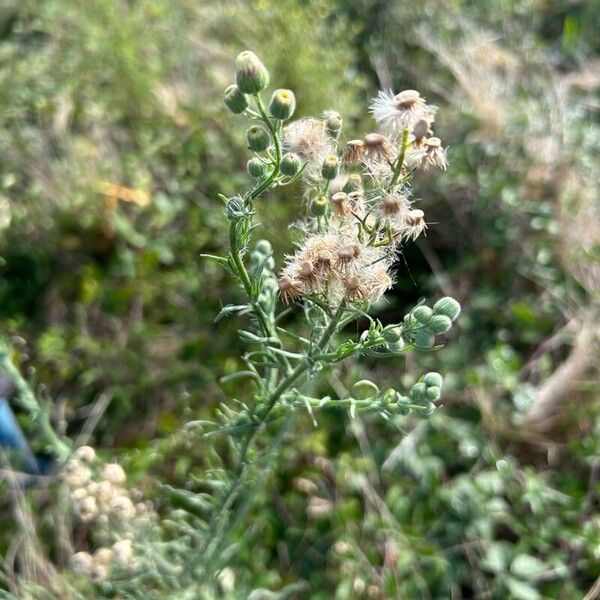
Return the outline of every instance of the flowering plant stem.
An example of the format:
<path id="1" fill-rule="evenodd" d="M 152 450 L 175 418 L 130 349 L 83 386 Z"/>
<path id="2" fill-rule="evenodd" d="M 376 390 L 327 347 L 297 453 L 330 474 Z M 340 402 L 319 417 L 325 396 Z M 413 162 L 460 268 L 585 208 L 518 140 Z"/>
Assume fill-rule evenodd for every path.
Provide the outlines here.
<path id="1" fill-rule="evenodd" d="M 357 412 L 372 412 L 387 420 L 414 412 L 425 417 L 431 414 L 440 395 L 441 375 L 431 372 L 414 385 L 407 397 L 391 388 L 382 391 L 371 381 L 356 382 L 369 389 L 366 395 L 316 398 L 304 394 L 303 388 L 322 369 L 354 356 L 397 357 L 410 349 L 433 349 L 436 334 L 447 332 L 461 308 L 449 297 L 438 301 L 433 308 L 418 306 L 406 315 L 402 323 L 385 325 L 368 315 L 370 305 L 378 301 L 394 282 L 390 271 L 401 240 L 416 237 L 425 227 L 422 211 L 412 210 L 403 185 L 410 177 L 404 161 L 416 136 L 408 137 L 417 116 L 428 116 L 427 127 L 433 122 L 433 109 L 427 108 L 417 92 L 411 91 L 396 99 L 382 95 L 385 118 L 399 116 L 405 124 L 400 135 L 388 140 L 383 134 L 371 134 L 351 144 L 339 158 L 338 141 L 343 119 L 334 111 L 327 111 L 322 119 L 306 118 L 283 125 L 295 112 L 295 97 L 291 90 L 274 90 L 267 110 L 260 93 L 269 84 L 268 70 L 252 52 L 241 52 L 236 61 L 236 84 L 227 87 L 224 101 L 234 114 L 242 114 L 256 123 L 245 132 L 252 155 L 247 164 L 247 173 L 257 181 L 246 193 L 223 199 L 229 224 L 228 257 L 209 257 L 228 267 L 245 292 L 245 304 L 224 306 L 218 318 L 232 314 L 251 315 L 254 328 L 240 331 L 240 338 L 255 347 L 242 356 L 245 368 L 222 378 L 222 382 L 248 378 L 255 387 L 251 402 L 222 403 L 218 411 L 219 424 L 211 422 L 206 435 L 228 435 L 234 453 L 229 466 L 215 472 L 218 481 L 206 481 L 208 488 L 223 491 L 212 495 L 199 493 L 192 503 L 202 510 L 210 505 L 209 522 L 203 520 L 201 549 L 194 573 L 197 580 L 214 582 L 219 570 L 228 559 L 227 545 L 232 532 L 252 505 L 252 501 L 297 415 L 304 409 L 317 425 L 313 412 L 324 407 L 345 408 L 353 419 Z M 298 227 L 304 236 L 294 255 L 286 257 L 284 269 L 276 276 L 272 248 L 268 240 L 260 240 L 250 249 L 251 236 L 255 228 L 255 203 L 265 192 L 303 177 L 310 218 Z M 282 327 L 281 318 L 291 307 L 277 314 L 277 302 L 302 306 L 307 326 L 301 335 Z M 353 169 L 363 158 L 371 168 L 378 159 L 384 161 L 387 174 L 364 183 L 361 174 L 345 171 L 346 161 Z M 331 344 L 336 335 L 358 318 L 367 318 L 370 326 L 357 337 Z M 283 348 L 283 334 L 295 347 Z M 398 158 L 389 161 L 392 145 Z"/>
<path id="2" fill-rule="evenodd" d="M 345 310 L 345 303 L 342 302 L 330 320 L 328 326 L 315 346 L 279 384 L 267 398 L 263 410 L 258 413 L 252 412 L 253 425 L 243 441 L 234 476 L 213 521 L 213 525 L 216 530 L 225 516 L 238 497 L 246 471 L 250 465 L 248 458 L 248 454 L 260 431 L 267 423 L 268 417 L 284 394 L 304 375 L 308 373 L 315 364 L 316 357 L 328 344 L 339 328 L 341 320 Z M 225 525 L 221 527 L 214 537 L 209 536 L 210 543 L 204 554 L 204 567 L 207 573 L 210 573 L 209 567 L 213 564 L 227 538 L 228 534 L 244 515 L 249 506 L 248 502 L 244 503 L 245 510 L 237 510 L 235 517 L 229 519 Z M 287 419 L 281 431 L 287 430 L 288 424 Z"/>

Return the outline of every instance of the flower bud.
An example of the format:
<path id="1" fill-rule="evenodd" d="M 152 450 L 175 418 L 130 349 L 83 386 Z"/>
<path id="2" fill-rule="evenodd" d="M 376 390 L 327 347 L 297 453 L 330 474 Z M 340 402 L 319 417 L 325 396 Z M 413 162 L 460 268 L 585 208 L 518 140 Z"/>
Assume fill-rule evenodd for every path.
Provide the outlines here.
<path id="1" fill-rule="evenodd" d="M 329 135 L 335 139 L 339 136 L 341 130 L 343 125 L 343 121 L 341 117 L 337 112 L 333 111 L 326 112 L 326 129 Z"/>
<path id="2" fill-rule="evenodd" d="M 399 326 L 393 326 L 391 327 L 386 327 L 382 332 L 382 336 L 387 344 L 396 344 L 402 341 L 402 328 Z"/>
<path id="3" fill-rule="evenodd" d="M 290 90 L 286 89 L 278 89 L 273 93 L 269 107 L 271 115 L 275 118 L 281 120 L 286 120 L 290 118 L 295 111 L 296 105 L 296 101 L 294 93 Z"/>
<path id="4" fill-rule="evenodd" d="M 413 343 L 416 348 L 420 350 L 426 350 L 430 348 L 434 345 L 435 339 L 434 335 L 426 329 L 421 329 L 415 333 Z"/>
<path id="5" fill-rule="evenodd" d="M 292 153 L 286 153 L 282 158 L 280 165 L 280 170 L 282 174 L 289 177 L 293 177 L 297 174 L 301 167 L 301 160 L 296 154 Z"/>
<path id="6" fill-rule="evenodd" d="M 350 174 L 346 183 L 343 189 L 344 192 L 349 193 L 356 191 L 362 191 L 362 179 L 360 175 L 355 173 L 356 174 Z"/>
<path id="7" fill-rule="evenodd" d="M 265 88 L 269 83 L 269 73 L 266 67 L 254 53 L 250 51 L 244 51 L 237 56 L 236 61 L 236 82 L 240 91 L 245 94 L 256 94 Z"/>
<path id="8" fill-rule="evenodd" d="M 324 195 L 320 195 L 315 197 L 312 201 L 311 206 L 311 213 L 315 216 L 320 216 L 324 215 L 327 209 L 328 203 L 327 199 Z"/>
<path id="9" fill-rule="evenodd" d="M 244 203 L 243 199 L 239 196 L 234 196 L 228 200 L 225 207 L 227 218 L 231 221 L 238 221 L 248 216 L 248 211 Z"/>
<path id="10" fill-rule="evenodd" d="M 245 96 L 234 83 L 228 87 L 226 89 L 224 93 L 224 102 L 231 112 L 238 115 L 248 108 L 248 102 Z"/>
<path id="11" fill-rule="evenodd" d="M 417 307 L 412 311 L 412 315 L 419 323 L 423 324 L 427 324 L 431 320 L 433 313 L 432 309 L 430 307 L 423 305 Z"/>
<path id="12" fill-rule="evenodd" d="M 453 321 L 457 318 L 460 313 L 461 309 L 460 305 L 457 301 L 450 297 L 443 297 L 434 304 L 433 308 L 434 314 L 444 315 Z"/>
<path id="13" fill-rule="evenodd" d="M 254 178 L 260 179 L 264 177 L 267 170 L 267 165 L 259 159 L 255 157 L 250 159 L 247 163 L 247 171 L 250 176 Z"/>
<path id="14" fill-rule="evenodd" d="M 394 354 L 398 354 L 403 350 L 405 346 L 403 341 L 401 339 L 401 341 L 393 343 L 388 343 L 387 345 L 388 351 Z"/>
<path id="15" fill-rule="evenodd" d="M 256 251 L 264 256 L 270 256 L 272 253 L 272 248 L 271 244 L 268 240 L 262 239 L 256 242 L 255 249 Z"/>
<path id="16" fill-rule="evenodd" d="M 410 413 L 410 406 L 412 402 L 409 397 L 403 396 L 397 393 L 397 406 L 399 414 L 406 415 Z"/>
<path id="17" fill-rule="evenodd" d="M 427 417 L 431 415 L 435 410 L 435 406 L 431 401 L 426 401 L 415 409 L 419 416 Z"/>
<path id="18" fill-rule="evenodd" d="M 258 125 L 256 125 L 249 128 L 246 135 L 249 148 L 256 152 L 262 152 L 268 148 L 271 140 L 269 134 L 265 128 Z"/>
<path id="19" fill-rule="evenodd" d="M 447 332 L 452 326 L 452 322 L 448 316 L 437 314 L 432 317 L 432 318 L 427 327 L 435 334 L 439 334 Z"/>
<path id="20" fill-rule="evenodd" d="M 411 389 L 409 393 L 410 398 L 414 401 L 419 401 L 425 398 L 425 395 L 427 390 L 427 386 L 423 383 L 416 383 Z"/>
<path id="21" fill-rule="evenodd" d="M 443 382 L 443 378 L 439 373 L 435 372 L 428 372 L 424 377 L 424 382 L 426 386 L 431 387 L 436 387 L 441 388 Z"/>
<path id="22" fill-rule="evenodd" d="M 338 172 L 338 161 L 336 156 L 330 155 L 325 158 L 322 167 L 322 174 L 323 178 L 329 181 L 333 180 L 337 176 Z"/>
<path id="23" fill-rule="evenodd" d="M 440 398 L 441 392 L 440 388 L 436 386 L 430 386 L 432 387 L 428 387 L 425 394 L 428 400 L 432 402 L 436 402 Z"/>

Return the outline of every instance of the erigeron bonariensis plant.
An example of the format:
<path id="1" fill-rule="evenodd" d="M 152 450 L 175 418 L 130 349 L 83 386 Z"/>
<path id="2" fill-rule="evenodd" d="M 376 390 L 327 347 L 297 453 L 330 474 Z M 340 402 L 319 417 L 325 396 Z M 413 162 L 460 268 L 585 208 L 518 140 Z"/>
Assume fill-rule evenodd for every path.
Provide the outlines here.
<path id="1" fill-rule="evenodd" d="M 247 473 L 254 468 L 269 438 L 276 449 L 293 416 L 307 414 L 316 425 L 320 409 L 332 407 L 346 408 L 351 419 L 359 412 L 371 412 L 388 419 L 414 411 L 423 417 L 432 413 L 440 396 L 442 379 L 438 373 L 427 373 L 407 393 L 394 389 L 381 390 L 373 381 L 362 381 L 352 388 L 356 393 L 342 397 L 313 397 L 307 387 L 323 369 L 353 357 L 367 356 L 392 359 L 415 349 L 425 351 L 435 347 L 436 336 L 449 331 L 461 308 L 453 298 L 441 298 L 431 308 L 422 302 L 396 323 L 385 324 L 369 315 L 371 309 L 394 284 L 393 267 L 402 245 L 417 238 L 426 228 L 425 214 L 412 204 L 410 182 L 416 169 L 446 168 L 445 150 L 432 131 L 436 108 L 427 104 L 417 91 L 380 92 L 369 107 L 378 127 L 360 139 L 344 140 L 342 116 L 330 109 L 320 116 L 291 120 L 297 107 L 293 91 L 276 88 L 267 105 L 263 96 L 270 80 L 268 70 L 255 54 L 246 51 L 236 59 L 236 83 L 227 88 L 224 99 L 229 110 L 251 121 L 245 137 L 251 154 L 246 168 L 254 183 L 248 191 L 230 198 L 221 197 L 229 224 L 229 251 L 227 256 L 204 255 L 227 268 L 243 289 L 245 301 L 225 306 L 216 319 L 233 316 L 244 318 L 248 326 L 238 333 L 249 348 L 242 358 L 246 368 L 223 379 L 247 379 L 253 383 L 253 398 L 220 407 L 220 423 L 202 423 L 209 435 L 228 434 L 235 449 L 235 463 L 213 514 L 203 553 L 206 568 L 215 566 L 231 526 L 244 512 L 233 508 L 248 503 L 238 501 Z M 299 202 L 296 245 L 283 260 L 274 257 L 270 242 L 263 239 L 252 242 L 257 215 L 268 216 L 261 200 L 269 191 L 301 181 L 303 202 Z M 301 311 L 305 324 L 293 331 L 280 325 L 289 311 Z M 346 326 L 359 319 L 368 321 L 368 327 L 358 335 L 344 334 Z"/>

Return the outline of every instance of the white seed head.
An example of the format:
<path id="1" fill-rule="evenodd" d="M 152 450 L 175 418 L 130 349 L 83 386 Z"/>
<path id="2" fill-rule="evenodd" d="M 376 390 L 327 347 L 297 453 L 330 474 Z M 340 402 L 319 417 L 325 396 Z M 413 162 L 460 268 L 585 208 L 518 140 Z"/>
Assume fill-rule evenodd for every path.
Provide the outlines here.
<path id="1" fill-rule="evenodd" d="M 88 484 L 91 478 L 91 471 L 87 466 L 83 465 L 77 460 L 70 460 L 67 464 L 63 473 L 63 481 L 69 488 L 80 488 Z"/>
<path id="2" fill-rule="evenodd" d="M 94 554 L 93 559 L 95 564 L 100 565 L 105 565 L 107 566 L 111 564 L 113 560 L 113 553 L 112 549 L 108 548 L 99 548 Z"/>
<path id="3" fill-rule="evenodd" d="M 424 100 L 416 90 L 406 90 L 395 95 L 391 90 L 386 91 L 379 91 L 377 97 L 372 100 L 369 107 L 370 111 L 384 133 L 396 139 L 407 128 L 410 132 L 419 121 L 424 120 L 431 124 L 435 118 L 436 107 L 427 105 Z"/>
<path id="4" fill-rule="evenodd" d="M 124 568 L 128 568 L 132 565 L 133 557 L 133 550 L 132 541 L 129 539 L 124 539 L 118 541 L 113 544 L 112 549 L 115 563 Z"/>
<path id="5" fill-rule="evenodd" d="M 118 495 L 113 498 L 111 502 L 110 507 L 111 513 L 120 518 L 124 518 L 124 519 L 133 517 L 135 514 L 135 507 L 133 503 L 128 496 Z"/>
<path id="6" fill-rule="evenodd" d="M 93 462 L 96 456 L 95 450 L 90 446 L 81 446 L 75 450 L 75 456 L 80 460 L 85 463 L 89 463 Z"/>
<path id="7" fill-rule="evenodd" d="M 115 485 L 123 485 L 126 481 L 126 475 L 123 469 L 119 464 L 115 463 L 109 463 L 104 466 L 102 473 L 103 479 Z"/>
<path id="8" fill-rule="evenodd" d="M 76 509 L 78 514 L 82 521 L 87 522 L 91 521 L 98 516 L 99 513 L 97 504 L 96 499 L 90 496 L 87 496 L 82 499 L 76 503 Z"/>
<path id="9" fill-rule="evenodd" d="M 71 556 L 68 562 L 68 568 L 77 575 L 89 577 L 91 574 L 93 566 L 93 557 L 87 552 L 82 551 L 76 553 Z"/>

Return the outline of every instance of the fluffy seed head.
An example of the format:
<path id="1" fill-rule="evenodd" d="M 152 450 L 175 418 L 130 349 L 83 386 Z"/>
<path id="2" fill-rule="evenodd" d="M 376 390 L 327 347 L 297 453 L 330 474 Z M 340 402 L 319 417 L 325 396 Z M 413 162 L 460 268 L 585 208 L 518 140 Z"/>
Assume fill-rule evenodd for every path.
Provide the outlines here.
<path id="1" fill-rule="evenodd" d="M 395 137 L 401 134 L 404 129 L 412 130 L 416 123 L 422 120 L 432 123 L 434 119 L 436 108 L 432 106 L 428 106 L 425 101 L 416 90 L 406 90 L 395 95 L 391 90 L 386 91 L 379 91 L 377 97 L 372 100 L 369 108 L 373 116 L 385 134 Z"/>

